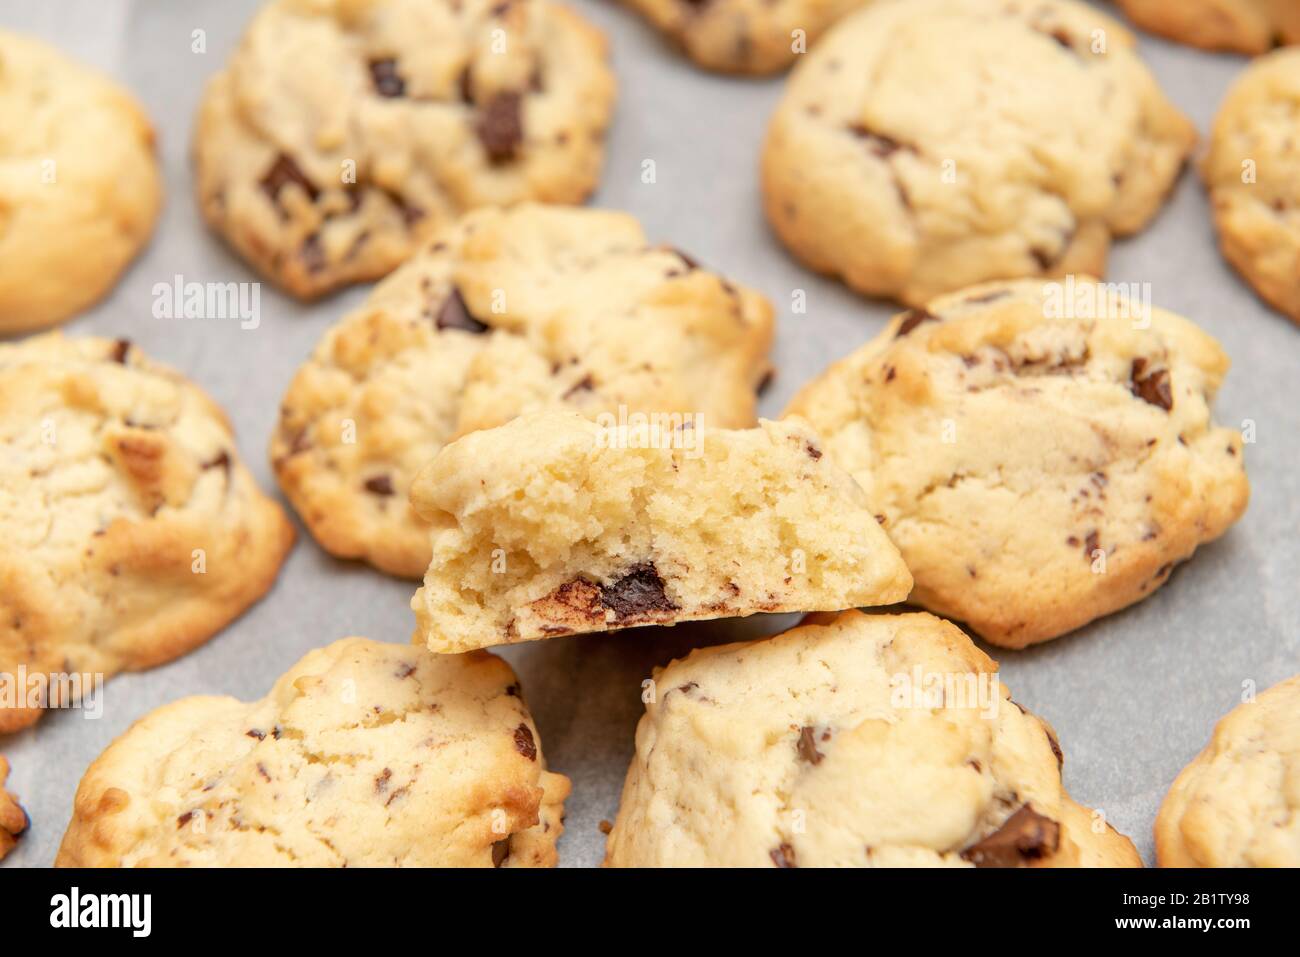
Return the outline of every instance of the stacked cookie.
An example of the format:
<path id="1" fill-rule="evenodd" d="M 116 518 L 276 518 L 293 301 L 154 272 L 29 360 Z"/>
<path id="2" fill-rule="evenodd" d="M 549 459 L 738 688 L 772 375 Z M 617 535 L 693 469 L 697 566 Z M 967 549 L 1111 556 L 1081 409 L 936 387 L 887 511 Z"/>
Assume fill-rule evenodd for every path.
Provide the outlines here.
<path id="1" fill-rule="evenodd" d="M 1142 600 L 1243 515 L 1249 495 L 1240 433 L 1214 424 L 1211 407 L 1229 366 L 1220 345 L 1189 321 L 1097 284 L 1112 239 L 1141 230 L 1157 212 L 1196 139 L 1114 22 L 1069 0 L 846 0 L 840 3 L 632 0 L 705 66 L 740 72 L 776 71 L 837 21 L 795 71 L 770 126 L 762 160 L 763 204 L 776 234 L 806 266 L 907 306 L 877 337 L 806 384 L 778 421 L 756 419 L 757 393 L 770 375 L 775 310 L 763 295 L 648 237 L 630 215 L 572 208 L 596 186 L 615 91 L 603 37 L 577 16 L 543 0 L 270 1 L 203 96 L 193 144 L 201 214 L 253 268 L 302 300 L 379 278 L 366 300 L 327 331 L 287 388 L 269 454 L 281 490 L 323 550 L 420 583 L 409 646 L 348 637 L 307 654 L 256 701 L 187 697 L 144 716 L 85 772 L 56 863 L 62 866 L 555 866 L 570 780 L 551 770 L 515 673 L 487 647 L 776 612 L 807 615 L 799 625 L 769 639 L 700 649 L 654 672 L 606 854 L 607 866 L 1140 867 L 1133 843 L 1066 793 L 1056 731 L 1012 700 L 992 661 L 961 628 L 1006 649 L 1048 641 Z M 199 389 L 128 342 L 53 334 L 0 346 L 0 517 L 13 532 L 0 549 L 0 671 L 44 677 L 44 694 L 0 714 L 0 732 L 27 726 L 74 695 L 55 675 L 148 669 L 200 645 L 269 591 L 294 539 L 287 517 L 255 486 L 222 413 Z M 1225 719 L 1207 750 L 1176 780 L 1155 827 L 1162 865 L 1297 865 L 1298 684 L 1292 678 Z M 1277 307 L 1300 316 L 1290 191 L 1292 54 L 1277 52 L 1250 69 L 1226 106 L 1204 166 L 1226 255 Z M 131 118 L 118 172 L 140 178 L 127 208 L 86 215 L 23 198 L 15 229 L 29 240 L 72 217 L 88 232 L 120 220 L 122 236 L 77 300 L 0 276 L 0 330 L 48 325 L 99 296 L 146 237 L 158 204 L 147 127 L 128 103 L 46 52 L 0 34 L 23 96 L 57 73 L 103 122 Z M 0 787 L 0 857 L 27 824 L 18 804 Z M 1244 152 L 1260 165 L 1258 182 L 1234 178 Z"/>

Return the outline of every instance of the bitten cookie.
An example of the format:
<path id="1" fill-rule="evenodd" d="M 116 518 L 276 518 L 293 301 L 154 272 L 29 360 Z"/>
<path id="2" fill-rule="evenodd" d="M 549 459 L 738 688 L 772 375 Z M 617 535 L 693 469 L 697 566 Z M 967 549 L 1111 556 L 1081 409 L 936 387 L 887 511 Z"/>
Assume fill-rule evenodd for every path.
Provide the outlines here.
<path id="1" fill-rule="evenodd" d="M 14 796 L 4 789 L 4 785 L 10 770 L 8 763 L 4 757 L 0 754 L 0 861 L 14 849 L 20 836 L 28 827 L 28 818 Z"/>
<path id="2" fill-rule="evenodd" d="M 571 413 L 527 415 L 497 429 L 473 433 L 448 446 L 418 476 L 410 494 L 415 508 L 434 525 L 432 563 L 411 605 L 417 616 L 416 640 L 441 653 L 562 635 L 769 612 L 831 610 L 901 601 L 910 592 L 911 578 L 855 482 L 824 455 L 818 438 L 801 421 L 767 422 L 752 430 L 729 430 L 598 424 Z"/>
<path id="3" fill-rule="evenodd" d="M 721 72 L 743 74 L 769 74 L 783 70 L 837 20 L 871 0 L 624 0 L 625 4 L 637 10 L 675 43 L 700 66 Z"/>
<path id="4" fill-rule="evenodd" d="M 17 708 L 0 707 L 0 733 L 36 722 L 44 705 L 67 706 L 99 677 L 151 667 L 186 653 L 213 635 L 269 590 L 294 535 L 282 509 L 261 493 L 237 455 L 234 437 L 222 411 L 191 382 L 148 359 L 126 340 L 72 339 L 53 333 L 0 347 L 0 659 L 0 678 L 18 688 Z"/>
<path id="5" fill-rule="evenodd" d="M 310 653 L 279 679 L 266 698 L 249 704 L 229 697 L 191 696 L 156 710 L 137 722 L 91 765 L 78 788 L 72 817 L 55 866 L 554 867 L 568 778 L 547 771 L 536 731 L 509 665 L 488 653 L 438 657 L 414 646 L 383 644 L 354 636 Z"/>
<path id="6" fill-rule="evenodd" d="M 1208 746 L 1179 774 L 1161 808 L 1155 826 L 1157 862 L 1163 867 L 1300 867 L 1300 674 L 1265 691 L 1254 700 L 1240 705 L 1219 722 Z"/>
<path id="7" fill-rule="evenodd" d="M 1119 5 L 1134 23 L 1154 33 L 1201 48 L 1254 54 L 1266 52 L 1276 44 L 1300 43 L 1300 5 L 1293 0 L 1117 0 Z"/>
<path id="8" fill-rule="evenodd" d="M 226 68 L 211 80 L 200 108 L 194 144 L 198 198 L 205 218 L 256 269 L 298 297 L 311 298 L 345 284 L 381 277 L 405 259 L 435 230 L 468 208 L 530 200 L 579 203 L 595 188 L 615 92 L 603 35 L 578 15 L 541 0 L 274 0 L 260 9 Z"/>
<path id="9" fill-rule="evenodd" d="M 667 247 L 649 245 L 636 219 L 621 213 L 524 204 L 509 210 L 477 210 L 447 229 L 375 289 L 367 301 L 330 330 L 295 377 L 281 405 L 281 419 L 270 448 L 281 487 L 320 543 L 335 556 L 364 559 L 390 573 L 418 579 L 430 563 L 429 526 L 409 507 L 408 494 L 414 476 L 446 443 L 467 432 L 504 423 L 521 412 L 555 407 L 592 415 L 628 411 L 700 414 L 708 427 L 748 427 L 755 423 L 755 390 L 767 372 L 773 325 L 772 307 L 762 296 L 698 267 L 690 258 Z"/>
<path id="10" fill-rule="evenodd" d="M 762 158 L 762 187 L 767 216 L 781 240 L 810 268 L 839 277 L 857 291 L 919 305 L 936 295 L 988 279 L 1103 271 L 1112 237 L 1137 232 L 1155 215 L 1196 139 L 1192 124 L 1169 102 L 1134 52 L 1132 35 L 1094 8 L 1062 0 L 880 0 L 840 22 L 801 60 L 771 121 Z"/>
<path id="11" fill-rule="evenodd" d="M 823 867 L 837 866 L 1140 867 L 1141 861 L 1130 841 L 1066 794 L 1061 779 L 1062 752 L 1050 726 L 1012 702 L 991 661 L 955 626 L 927 614 L 873 615 L 847 610 L 766 640 L 701 649 L 655 672 L 653 694 L 636 731 L 636 750 L 628 772 L 616 821 L 607 841 L 606 866 Z"/>
<path id="12" fill-rule="evenodd" d="M 106 77 L 75 62 L 36 39 L 0 30 L 0 239 L 0 335 L 28 331 L 58 323 L 91 306 L 107 293 L 149 238 L 162 202 L 162 181 L 154 151 L 154 133 L 141 107 L 129 93 Z"/>
<path id="13" fill-rule="evenodd" d="M 1174 565 L 1226 530 L 1245 510 L 1249 493 L 1239 432 L 1212 424 L 1209 407 L 1230 363 L 1214 339 L 1181 317 L 1117 296 L 1114 287 L 1074 278 L 1065 283 L 992 283 L 946 297 L 896 317 L 879 337 L 829 369 L 797 395 L 787 411 L 806 417 L 824 437 L 826 451 L 862 485 L 917 582 L 910 601 L 964 622 L 993 644 L 1016 648 L 1053 638 L 1146 597 L 1166 581 Z"/>
<path id="14" fill-rule="evenodd" d="M 1211 198 L 1222 253 L 1268 303 L 1300 324 L 1300 154 L 1295 146 L 1300 140 L 1300 49 L 1286 49 L 1255 60 L 1234 83 L 1218 113 L 1201 170 Z"/>

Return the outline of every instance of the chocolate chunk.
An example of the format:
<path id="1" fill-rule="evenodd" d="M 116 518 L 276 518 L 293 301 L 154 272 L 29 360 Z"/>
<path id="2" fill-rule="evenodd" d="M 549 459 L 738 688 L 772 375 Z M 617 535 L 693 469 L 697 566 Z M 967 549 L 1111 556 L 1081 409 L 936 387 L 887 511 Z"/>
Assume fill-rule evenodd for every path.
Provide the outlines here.
<path id="1" fill-rule="evenodd" d="M 696 270 L 700 268 L 700 263 L 694 258 L 678 249 L 671 250 L 679 257 L 689 270 Z"/>
<path id="2" fill-rule="evenodd" d="M 861 124 L 852 124 L 849 128 L 850 132 L 859 138 L 865 140 L 871 152 L 878 157 L 883 159 L 891 156 L 900 150 L 912 148 L 888 136 L 876 132 Z"/>
<path id="3" fill-rule="evenodd" d="M 528 760 L 535 761 L 537 757 L 537 747 L 531 729 L 525 724 L 521 724 L 514 730 L 514 743 L 516 750 Z"/>
<path id="4" fill-rule="evenodd" d="M 498 92 L 481 109 L 475 132 L 492 162 L 501 162 L 512 160 L 523 140 L 522 111 L 522 96 L 515 92 Z"/>
<path id="5" fill-rule="evenodd" d="M 396 98 L 403 97 L 405 93 L 405 82 L 397 71 L 395 58 L 383 58 L 370 61 L 369 67 L 376 92 L 382 97 L 389 98 Z"/>
<path id="6" fill-rule="evenodd" d="M 115 341 L 109 357 L 111 361 L 125 365 L 129 352 L 132 347 L 132 343 L 126 339 L 119 339 Z"/>
<path id="7" fill-rule="evenodd" d="M 490 327 L 476 319 L 470 314 L 462 296 L 457 288 L 453 287 L 451 294 L 443 304 L 436 317 L 435 324 L 438 329 L 457 329 L 476 334 L 481 334 L 487 331 Z"/>
<path id="8" fill-rule="evenodd" d="M 177 819 L 177 825 L 178 829 L 182 828 L 191 821 L 194 816 L 195 812 L 192 810 L 180 815 Z"/>
<path id="9" fill-rule="evenodd" d="M 896 339 L 906 336 L 918 326 L 927 321 L 940 321 L 938 317 L 923 309 L 912 309 L 907 312 L 895 335 Z"/>
<path id="10" fill-rule="evenodd" d="M 794 849 L 787 843 L 783 843 L 776 848 L 770 851 L 770 856 L 775 866 L 779 868 L 793 868 L 797 867 Z"/>
<path id="11" fill-rule="evenodd" d="M 293 159 L 286 154 L 280 153 L 270 168 L 260 181 L 260 185 L 273 202 L 278 202 L 280 192 L 287 184 L 294 183 L 306 192 L 310 200 L 315 201 L 319 195 L 319 190 L 307 177 Z"/>
<path id="12" fill-rule="evenodd" d="M 815 766 L 823 760 L 824 755 L 817 750 L 815 732 L 813 728 L 805 725 L 801 728 L 797 746 L 798 758 Z"/>
<path id="13" fill-rule="evenodd" d="M 220 467 L 229 475 L 232 463 L 228 450 L 222 450 L 219 454 L 212 459 L 201 464 L 202 470 L 208 470 Z"/>
<path id="14" fill-rule="evenodd" d="M 1064 759 L 1062 750 L 1054 733 L 1049 729 L 1045 727 L 1044 729 L 1049 744 L 1058 764 L 1058 768 L 1062 768 Z"/>
<path id="15" fill-rule="evenodd" d="M 246 736 L 259 740 L 264 740 L 266 736 L 265 732 L 258 729 L 251 729 L 246 732 Z"/>
<path id="16" fill-rule="evenodd" d="M 1147 373 L 1148 360 L 1140 357 L 1133 360 L 1130 375 L 1130 390 L 1134 396 L 1142 399 L 1148 403 L 1168 411 L 1172 409 L 1173 402 L 1169 374 L 1167 369 L 1160 369 Z"/>
<path id="17" fill-rule="evenodd" d="M 562 395 L 562 399 L 567 400 L 580 393 L 585 392 L 590 392 L 594 390 L 595 384 L 592 376 L 588 374 L 572 386 Z"/>
<path id="18" fill-rule="evenodd" d="M 324 248 L 318 233 L 313 232 L 304 239 L 300 248 L 299 254 L 304 266 L 309 273 L 317 273 L 323 270 L 327 264 Z"/>
<path id="19" fill-rule="evenodd" d="M 379 475 L 366 480 L 364 484 L 364 488 L 371 493 L 382 496 L 390 496 L 394 494 L 394 488 L 392 484 L 391 477 L 387 475 Z"/>
<path id="20" fill-rule="evenodd" d="M 628 573 L 609 586 L 601 585 L 601 603 L 613 612 L 619 621 L 653 612 L 672 612 L 677 608 L 666 595 L 664 583 L 653 563 L 644 563 L 633 567 Z"/>
<path id="21" fill-rule="evenodd" d="M 998 830 L 960 853 L 962 858 L 978 867 L 1015 867 L 1050 856 L 1058 850 L 1060 838 L 1060 829 L 1058 823 L 1038 813 L 1027 804 L 1016 811 Z"/>
<path id="22" fill-rule="evenodd" d="M 494 868 L 500 868 L 509 857 L 511 849 L 511 840 L 509 836 L 492 844 L 492 860 Z"/>
<path id="23" fill-rule="evenodd" d="M 814 460 L 818 460 L 823 456 L 823 452 L 814 446 L 812 443 L 806 442 L 805 445 L 805 450 L 809 457 Z"/>

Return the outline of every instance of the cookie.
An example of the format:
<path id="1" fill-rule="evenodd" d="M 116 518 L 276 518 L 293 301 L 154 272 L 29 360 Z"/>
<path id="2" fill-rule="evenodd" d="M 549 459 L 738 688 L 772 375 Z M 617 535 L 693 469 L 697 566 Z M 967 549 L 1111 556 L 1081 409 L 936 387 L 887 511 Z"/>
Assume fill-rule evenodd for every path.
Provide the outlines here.
<path id="1" fill-rule="evenodd" d="M 150 237 L 162 202 L 162 181 L 154 149 L 154 133 L 141 105 L 120 85 L 30 37 L 0 29 L 0 200 L 0 335 L 30 331 L 66 320 L 104 297 Z"/>
<path id="2" fill-rule="evenodd" d="M 1017 648 L 1058 636 L 1152 594 L 1196 547 L 1221 535 L 1244 511 L 1249 496 L 1241 433 L 1212 424 L 1210 407 L 1229 362 L 1213 338 L 1180 317 L 1119 295 L 1116 287 L 1071 277 L 1065 284 L 1025 280 L 974 287 L 895 317 L 880 336 L 830 368 L 799 393 L 786 411 L 806 417 L 823 436 L 825 451 L 860 482 L 917 582 L 910 601 L 965 623 L 994 645 Z"/>
<path id="3" fill-rule="evenodd" d="M 1201 171 L 1210 196 L 1221 250 L 1227 260 L 1269 304 L 1300 324 L 1300 157 L 1295 146 L 1300 134 L 1300 49 L 1285 49 L 1255 60 L 1235 81 L 1217 115 Z"/>
<path id="4" fill-rule="evenodd" d="M 728 73 L 758 75 L 774 73 L 785 69 L 836 21 L 847 13 L 864 5 L 869 0 L 624 0 L 625 4 L 639 12 L 675 43 L 697 64 L 707 69 Z"/>
<path id="5" fill-rule="evenodd" d="M 186 698 L 158 709 L 138 721 L 91 765 L 78 787 L 73 816 L 56 859 L 56 866 L 553 867 L 569 779 L 547 770 L 536 730 L 509 665 L 489 653 L 438 657 L 422 649 L 352 637 L 310 653 L 278 680 L 268 696 L 251 704 L 218 695 Z"/>
<path id="6" fill-rule="evenodd" d="M 1134 52 L 1132 35 L 1094 8 L 1063 0 L 880 0 L 839 22 L 800 62 L 772 119 L 762 153 L 762 189 L 767 218 L 790 251 L 812 269 L 838 277 L 860 292 L 920 306 L 936 295 L 989 279 L 1103 273 L 1112 237 L 1137 232 L 1155 215 L 1196 139 L 1193 127 L 1171 104 Z"/>
<path id="7" fill-rule="evenodd" d="M 1133 22 L 1144 29 L 1177 41 L 1210 50 L 1224 50 L 1250 54 L 1264 53 L 1275 45 L 1300 43 L 1300 5 L 1293 0 L 1117 0 L 1118 4 Z"/>
<path id="8" fill-rule="evenodd" d="M 321 545 L 337 557 L 362 558 L 390 573 L 419 579 L 430 563 L 429 526 L 409 507 L 408 494 L 413 477 L 446 443 L 469 431 L 498 425 L 525 411 L 558 407 L 591 415 L 629 411 L 700 414 L 710 426 L 745 427 L 755 424 L 755 390 L 767 373 L 774 311 L 764 297 L 705 270 L 683 253 L 649 244 L 638 222 L 623 213 L 523 204 L 507 211 L 480 209 L 445 230 L 376 288 L 366 303 L 329 330 L 287 391 L 270 453 L 282 488 Z"/>
<path id="9" fill-rule="evenodd" d="M 194 143 L 198 199 L 205 218 L 255 269 L 298 297 L 311 298 L 343 285 L 381 277 L 403 261 L 436 230 L 469 208 L 534 200 L 557 203 L 579 203 L 594 189 L 599 175 L 615 89 L 603 35 L 574 12 L 541 0 L 314 0 L 274 0 L 261 8 L 225 69 L 210 80 L 200 108 Z"/>
<path id="10" fill-rule="evenodd" d="M 1142 863 L 1130 841 L 1068 796 L 1061 782 L 1062 751 L 1050 726 L 1012 701 L 991 661 L 956 626 L 927 614 L 870 615 L 854 610 L 815 619 L 771 639 L 701 649 L 656 671 L 638 731 L 616 821 L 607 841 L 606 865 L 621 867 L 939 867 L 1139 867 Z"/>
<path id="11" fill-rule="evenodd" d="M 1210 743 L 1177 777 L 1159 812 L 1155 827 L 1157 863 L 1164 867 L 1300 867 L 1300 723 L 1300 674 L 1284 681 L 1232 710 L 1216 727 Z"/>
<path id="12" fill-rule="evenodd" d="M 417 616 L 415 639 L 442 653 L 564 635 L 771 612 L 829 610 L 902 601 L 913 581 L 854 481 L 832 463 L 805 422 L 764 422 L 750 430 L 713 429 L 705 423 L 591 421 L 575 414 L 538 412 L 495 429 L 473 433 L 446 447 L 417 477 L 410 493 L 413 506 L 434 526 L 431 565 L 411 604 Z"/>
<path id="13" fill-rule="evenodd" d="M 0 754 L 0 860 L 7 856 L 15 847 L 18 839 L 27 828 L 29 823 L 27 815 L 19 805 L 15 797 L 3 788 L 10 769 L 5 757 Z"/>
<path id="14" fill-rule="evenodd" d="M 226 416 L 202 391 L 173 371 L 155 363 L 124 339 L 68 338 L 54 332 L 0 347 L 0 634 L 0 687 L 7 686 L 0 712 L 0 733 L 36 722 L 43 706 L 70 707 L 103 678 L 123 670 L 140 670 L 176 658 L 207 640 L 268 590 L 293 540 L 292 528 L 279 506 L 262 494 L 239 458 Z"/>

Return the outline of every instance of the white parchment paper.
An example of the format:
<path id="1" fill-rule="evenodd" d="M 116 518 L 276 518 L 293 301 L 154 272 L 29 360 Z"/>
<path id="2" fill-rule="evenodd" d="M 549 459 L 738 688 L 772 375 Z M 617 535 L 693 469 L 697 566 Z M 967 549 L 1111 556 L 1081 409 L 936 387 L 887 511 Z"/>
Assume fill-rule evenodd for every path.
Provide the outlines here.
<path id="1" fill-rule="evenodd" d="M 1261 305 L 1217 254 L 1205 196 L 1190 171 L 1151 228 L 1114 248 L 1108 279 L 1151 283 L 1155 304 L 1191 317 L 1221 340 L 1235 364 L 1217 403 L 1218 419 L 1229 425 L 1254 420 L 1258 439 L 1245 453 L 1254 494 L 1247 516 L 1223 540 L 1202 549 L 1147 601 L 1044 646 L 1018 653 L 989 648 L 1017 700 L 1053 722 L 1064 748 L 1066 785 L 1081 803 L 1099 808 L 1151 858 L 1151 826 L 1160 800 L 1178 770 L 1205 744 L 1215 721 L 1238 702 L 1246 680 L 1262 688 L 1300 670 L 1300 471 L 1299 329 Z M 0 26 L 36 33 L 116 76 L 142 99 L 158 128 L 168 203 L 151 246 L 105 303 L 67 326 L 67 332 L 131 338 L 151 355 L 184 371 L 224 405 L 237 429 L 240 450 L 265 489 L 275 490 L 265 451 L 289 377 L 325 329 L 366 294 L 360 287 L 307 307 L 262 286 L 260 327 L 243 331 L 236 320 L 154 319 L 151 287 L 171 280 L 250 281 L 258 278 L 202 227 L 191 193 L 188 152 L 191 122 L 203 83 L 234 46 L 257 0 L 0 0 Z M 784 81 L 728 79 L 696 70 L 631 13 L 603 0 L 570 0 L 610 33 L 621 88 L 604 180 L 593 202 L 637 214 L 650 235 L 767 294 L 779 309 L 778 376 L 762 403 L 763 414 L 775 415 L 804 381 L 876 333 L 894 309 L 867 301 L 802 269 L 780 247 L 764 224 L 758 201 L 757 164 L 762 133 Z M 304 531 L 270 596 L 198 651 L 156 670 L 109 681 L 101 720 L 87 720 L 78 712 L 51 713 L 34 728 L 0 741 L 13 767 L 10 784 L 31 814 L 32 827 L 4 866 L 49 866 L 69 818 L 76 785 L 88 764 L 137 717 L 182 695 L 221 693 L 256 699 L 307 650 L 351 633 L 403 643 L 411 635 L 410 584 L 328 557 Z M 560 855 L 564 866 L 595 866 L 604 852 L 600 820 L 614 818 L 640 707 L 640 682 L 653 667 L 698 646 L 775 632 L 794 620 L 784 616 L 542 641 L 504 651 L 519 673 L 550 764 L 574 779 Z M 1246 63 L 1241 57 L 1203 53 L 1144 36 L 1141 50 L 1164 87 L 1204 134 L 1227 85 Z M 644 159 L 655 160 L 658 182 L 647 186 L 639 176 Z M 807 314 L 791 313 L 793 291 L 806 290 Z M 193 30 L 206 30 L 207 52 L 192 53 Z"/>

